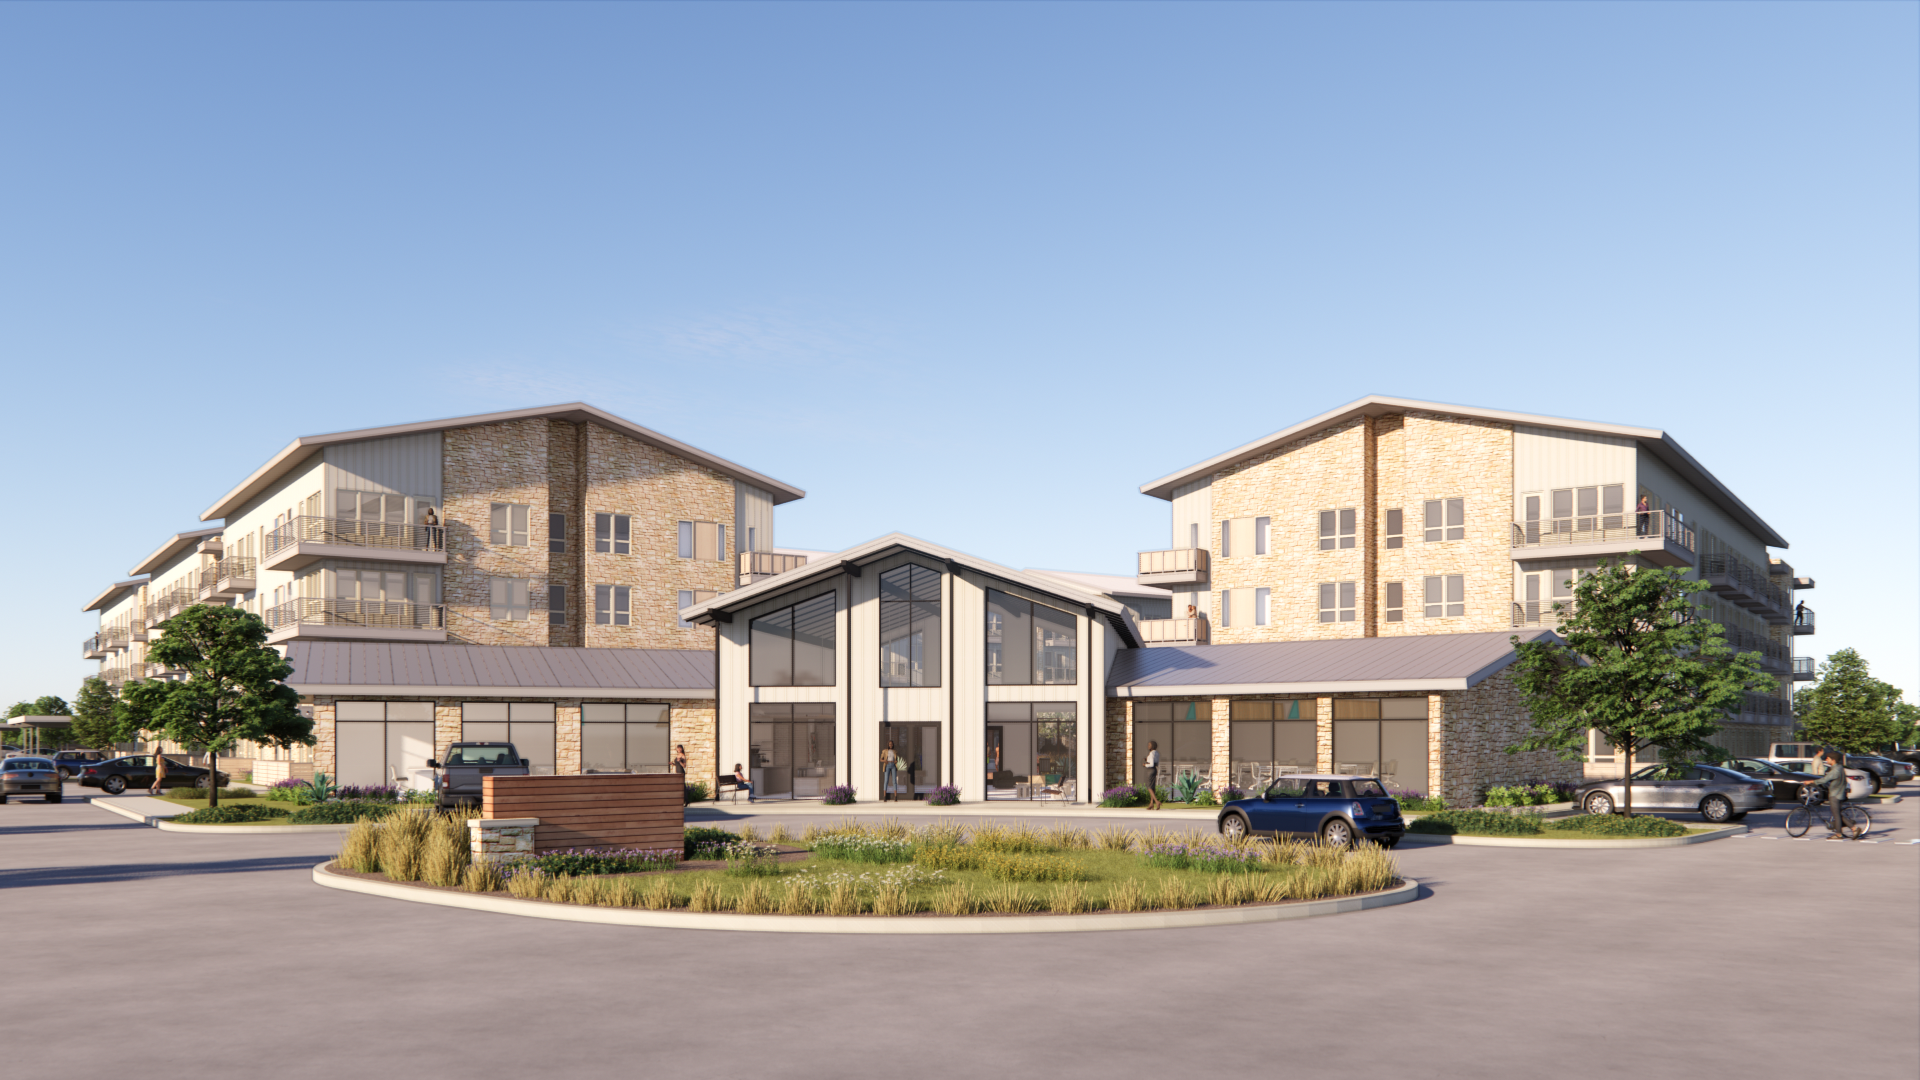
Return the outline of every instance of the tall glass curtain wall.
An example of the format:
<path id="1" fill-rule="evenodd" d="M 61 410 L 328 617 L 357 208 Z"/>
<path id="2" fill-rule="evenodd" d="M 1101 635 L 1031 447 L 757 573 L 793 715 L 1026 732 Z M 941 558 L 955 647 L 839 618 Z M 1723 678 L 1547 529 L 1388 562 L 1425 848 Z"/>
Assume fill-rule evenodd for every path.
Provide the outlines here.
<path id="1" fill-rule="evenodd" d="M 427 769 L 426 762 L 433 758 L 435 741 L 434 708 L 431 701 L 382 702 L 344 701 L 335 705 L 335 774 L 338 784 L 357 786 L 411 786 L 414 771 Z"/>
<path id="2" fill-rule="evenodd" d="M 1334 772 L 1348 774 L 1378 776 L 1389 790 L 1426 794 L 1428 790 L 1428 700 L 1423 697 L 1371 699 L 1338 699 L 1334 700 L 1333 735 Z"/>
<path id="3" fill-rule="evenodd" d="M 521 757 L 528 759 L 532 775 L 553 775 L 556 770 L 556 752 L 555 705 L 550 703 L 465 702 L 462 706 L 461 741 L 506 741 L 512 743 Z"/>
<path id="4" fill-rule="evenodd" d="M 1075 703 L 1015 703 L 987 704 L 985 761 L 988 799 L 1076 799 L 1077 792 L 1077 711 Z"/>
<path id="5" fill-rule="evenodd" d="M 749 775 L 756 796 L 803 798 L 820 798 L 834 784 L 836 773 L 836 739 L 835 706 L 831 703 L 802 703 L 794 704 L 753 704 L 749 706 Z"/>
<path id="6" fill-rule="evenodd" d="M 836 648 L 835 594 L 825 593 L 752 620 L 749 629 L 749 683 L 754 686 L 830 686 L 836 684 L 835 652 Z"/>
<path id="7" fill-rule="evenodd" d="M 586 773 L 664 773 L 669 771 L 671 758 L 670 733 L 670 706 L 658 703 L 584 703 L 582 707 L 581 749 L 582 771 Z"/>
<path id="8" fill-rule="evenodd" d="M 988 588 L 986 614 L 986 682 L 990 685 L 1071 685 L 1077 683 L 1077 623 L 1075 615 Z"/>
<path id="9" fill-rule="evenodd" d="M 941 573 L 912 564 L 891 569 L 880 576 L 880 685 L 884 687 L 924 687 L 941 685 Z"/>
<path id="10" fill-rule="evenodd" d="M 922 799 L 940 783 L 941 724 L 936 723 L 883 723 L 880 727 L 881 746 L 880 787 L 883 799 Z M 893 750 L 890 768 L 887 749 Z"/>
<path id="11" fill-rule="evenodd" d="M 1184 772 L 1198 773 L 1204 781 L 1211 781 L 1211 702 L 1182 701 L 1164 702 L 1136 702 L 1133 707 L 1133 773 L 1135 786 L 1170 785 Z M 1150 778 L 1145 766 L 1149 743 L 1154 743 L 1158 753 L 1158 771 Z"/>
<path id="12" fill-rule="evenodd" d="M 1258 701 L 1232 701 L 1230 708 L 1229 746 L 1230 782 L 1248 792 L 1262 789 L 1281 775 L 1314 772 L 1317 763 L 1316 704 L 1312 698 Z"/>

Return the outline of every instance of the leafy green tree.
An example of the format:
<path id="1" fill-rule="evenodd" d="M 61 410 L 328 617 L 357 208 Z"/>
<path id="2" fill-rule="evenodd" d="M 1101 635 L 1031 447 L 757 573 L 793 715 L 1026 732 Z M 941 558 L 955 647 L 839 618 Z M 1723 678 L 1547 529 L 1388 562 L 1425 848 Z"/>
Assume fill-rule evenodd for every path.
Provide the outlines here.
<path id="1" fill-rule="evenodd" d="M 30 702 L 24 701 L 17 702 L 9 708 L 5 718 L 10 719 L 21 716 L 43 716 L 72 715 L 68 704 L 59 696 L 45 695 Z M 71 738 L 71 725 L 38 728 L 34 736 L 37 745 L 43 745 L 50 742 L 60 746 Z"/>
<path id="2" fill-rule="evenodd" d="M 167 740 L 208 750 L 211 761 L 242 739 L 283 747 L 314 742 L 311 719 L 300 716 L 297 693 L 282 682 L 293 669 L 277 652 L 265 645 L 267 630 L 260 617 L 238 609 L 200 605 L 191 607 L 166 622 L 164 635 L 147 647 L 148 659 L 185 673 L 180 680 L 145 680 L 130 685 L 120 697 L 117 715 L 123 727 L 156 733 Z M 218 805 L 217 787 L 208 804 Z"/>
<path id="3" fill-rule="evenodd" d="M 1759 668 L 1759 653 L 1732 654 L 1721 625 L 1698 617 L 1691 596 L 1709 587 L 1672 568 L 1631 566 L 1608 563 L 1573 584 L 1573 604 L 1554 604 L 1561 616 L 1560 641 L 1511 639 L 1518 654 L 1510 676 L 1529 706 L 1533 731 L 1507 752 L 1551 750 L 1568 761 L 1584 757 L 1589 729 L 1596 731 L 1612 745 L 1634 753 L 1653 745 L 1683 759 L 1717 759 L 1729 755 L 1712 744 L 1722 719 L 1742 705 L 1744 692 L 1775 685 Z M 1632 816 L 1632 788 L 1626 784 L 1625 814 Z"/>
<path id="4" fill-rule="evenodd" d="M 73 738 L 82 746 L 110 752 L 115 743 L 127 740 L 131 736 L 123 731 L 116 713 L 117 695 L 112 687 L 97 675 L 84 680 L 72 706 L 73 721 L 69 728 Z"/>
<path id="5" fill-rule="evenodd" d="M 1820 667 L 1818 683 L 1795 694 L 1794 709 L 1801 738 L 1855 753 L 1872 753 L 1892 742 L 1911 741 L 1915 708 L 1903 702 L 1901 690 L 1871 676 L 1868 663 L 1855 649 L 1844 649 L 1832 654 Z"/>

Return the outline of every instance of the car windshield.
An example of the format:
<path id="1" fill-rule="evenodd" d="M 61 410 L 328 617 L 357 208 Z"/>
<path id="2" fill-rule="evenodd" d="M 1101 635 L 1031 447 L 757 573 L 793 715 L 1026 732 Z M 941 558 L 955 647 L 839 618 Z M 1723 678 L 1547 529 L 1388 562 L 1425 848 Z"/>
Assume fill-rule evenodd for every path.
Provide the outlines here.
<path id="1" fill-rule="evenodd" d="M 1755 773 L 1771 773 L 1785 771 L 1778 766 L 1774 764 L 1753 759 L 1739 759 L 1736 765 L 1740 770 Z"/>
<path id="2" fill-rule="evenodd" d="M 449 750 L 446 762 L 447 766 L 508 766 L 516 763 L 511 747 L 467 747 L 455 746 Z"/>
<path id="3" fill-rule="evenodd" d="M 53 767 L 51 762 L 43 759 L 21 757 L 9 759 L 4 763 L 4 767 L 9 770 L 45 770 Z"/>
<path id="4" fill-rule="evenodd" d="M 1387 797 L 1387 793 L 1377 781 L 1372 780 L 1351 781 L 1353 795 L 1357 797 Z"/>

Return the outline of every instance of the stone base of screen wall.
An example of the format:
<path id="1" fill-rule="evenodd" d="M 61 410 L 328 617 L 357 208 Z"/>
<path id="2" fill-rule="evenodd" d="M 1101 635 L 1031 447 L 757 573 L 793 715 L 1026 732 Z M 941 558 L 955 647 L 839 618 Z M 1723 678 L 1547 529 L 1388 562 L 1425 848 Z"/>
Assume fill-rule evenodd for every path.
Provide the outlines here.
<path id="1" fill-rule="evenodd" d="M 494 862 L 532 855 L 535 849 L 535 836 L 540 818 L 471 819 L 468 823 L 472 856 L 475 861 Z"/>

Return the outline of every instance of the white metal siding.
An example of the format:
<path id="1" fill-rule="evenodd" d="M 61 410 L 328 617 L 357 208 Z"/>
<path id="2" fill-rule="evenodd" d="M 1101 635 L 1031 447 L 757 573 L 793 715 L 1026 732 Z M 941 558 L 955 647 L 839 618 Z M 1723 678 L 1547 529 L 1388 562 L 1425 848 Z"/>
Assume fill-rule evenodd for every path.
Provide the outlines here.
<path id="1" fill-rule="evenodd" d="M 747 550 L 748 529 L 753 529 L 754 551 L 771 551 L 775 548 L 774 531 L 774 506 L 771 494 L 736 480 L 736 546 L 741 550 Z"/>
<path id="2" fill-rule="evenodd" d="M 340 489 L 426 497 L 438 504 L 441 499 L 442 455 L 441 433 L 436 431 L 330 446 L 323 452 L 327 467 L 324 487 L 330 516 L 338 516 L 338 508 L 332 506 L 333 492 Z"/>
<path id="3" fill-rule="evenodd" d="M 1198 524 L 1199 528 L 1200 547 L 1210 547 L 1213 528 L 1210 485 L 1210 479 L 1196 481 L 1175 488 L 1171 502 L 1172 512 L 1171 549 L 1182 549 L 1190 546 L 1190 525 Z"/>
<path id="4" fill-rule="evenodd" d="M 1514 521 L 1524 519 L 1524 495 L 1558 489 L 1622 484 L 1626 490 L 1626 505 L 1631 508 L 1635 498 L 1637 444 L 1628 438 L 1516 425 L 1514 433 Z M 1543 514 L 1551 511 L 1543 499 Z"/>
<path id="5" fill-rule="evenodd" d="M 1662 503 L 1682 512 L 1696 531 L 1696 538 L 1703 528 L 1721 543 L 1762 568 L 1768 565 L 1766 546 L 1760 539 L 1722 512 L 1718 506 L 1680 478 L 1650 453 L 1641 453 L 1639 460 L 1639 483 L 1659 497 Z M 1629 489 L 1629 507 L 1637 496 L 1637 490 Z"/>

